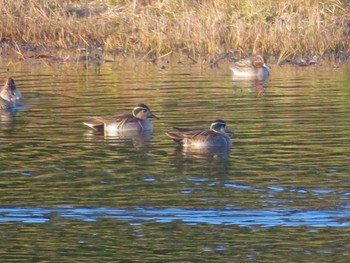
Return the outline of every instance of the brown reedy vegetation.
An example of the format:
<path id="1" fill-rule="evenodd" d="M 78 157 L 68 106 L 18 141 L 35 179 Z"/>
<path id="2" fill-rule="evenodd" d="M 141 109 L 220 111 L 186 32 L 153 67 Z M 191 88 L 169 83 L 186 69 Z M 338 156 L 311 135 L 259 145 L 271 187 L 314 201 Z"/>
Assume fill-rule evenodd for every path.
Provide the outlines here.
<path id="1" fill-rule="evenodd" d="M 350 53 L 350 5 L 348 0 L 288 0 L 284 1 L 274 0 L 92 0 L 0 0 L 0 35 L 2 42 L 11 44 L 67 48 L 80 46 L 95 47 L 126 52 L 137 52 L 160 55 L 172 52 L 204 57 L 221 55 L 231 51 L 239 52 L 243 54 L 258 53 L 273 54 L 282 59 L 302 54 Z"/>

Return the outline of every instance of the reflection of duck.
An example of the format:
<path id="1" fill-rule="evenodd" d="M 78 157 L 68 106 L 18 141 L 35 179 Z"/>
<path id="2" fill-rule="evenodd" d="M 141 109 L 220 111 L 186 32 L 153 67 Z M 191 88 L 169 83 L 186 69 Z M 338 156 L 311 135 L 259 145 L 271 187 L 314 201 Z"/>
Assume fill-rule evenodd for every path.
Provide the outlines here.
<path id="1" fill-rule="evenodd" d="M 232 145 L 231 139 L 229 135 L 234 134 L 229 130 L 227 128 L 226 122 L 222 120 L 216 120 L 210 125 L 210 130 L 200 129 L 174 128 L 178 131 L 172 132 L 167 132 L 166 134 L 177 143 L 186 147 L 191 147 L 195 148 L 199 147 L 226 147 Z"/>
<path id="2" fill-rule="evenodd" d="M 15 116 L 16 112 L 16 110 L 11 108 L 7 109 L 5 108 L 1 108 L 2 99 L 0 98 L 0 123 L 1 128 L 5 127 L 9 127 L 7 126 L 12 125 L 13 117 Z"/>
<path id="3" fill-rule="evenodd" d="M 269 68 L 265 63 L 264 58 L 260 55 L 255 56 L 257 57 L 243 59 L 236 62 L 232 65 L 231 69 L 233 72 L 233 77 L 236 78 L 250 78 L 265 79 L 269 77 Z"/>
<path id="4" fill-rule="evenodd" d="M 160 119 L 155 115 L 153 114 L 149 108 L 144 104 L 139 104 L 133 109 L 132 114 L 117 115 L 102 117 L 94 117 L 92 122 L 84 122 L 84 124 L 97 131 L 103 131 L 107 133 L 111 133 L 112 134 L 119 131 L 136 131 L 149 130 L 153 130 L 153 123 L 147 118 L 153 118 Z"/>
<path id="5" fill-rule="evenodd" d="M 176 146 L 174 149 L 173 155 L 169 155 L 169 159 L 176 164 L 176 169 L 177 173 L 182 175 L 185 177 L 196 177 L 205 178 L 207 177 L 212 179 L 213 177 L 222 178 L 225 182 L 224 178 L 229 174 L 230 160 L 231 153 L 232 147 L 229 146 L 225 147 L 206 147 L 197 148 Z M 206 171 L 198 173 L 191 173 L 194 171 Z"/>
<path id="6" fill-rule="evenodd" d="M 152 136 L 152 130 L 132 131 L 125 131 L 105 132 L 101 132 L 89 130 L 90 131 L 86 133 L 86 137 L 90 140 L 94 142 L 101 142 L 101 140 L 104 142 L 108 142 L 108 144 L 113 145 L 120 147 L 124 147 L 126 146 L 130 147 L 130 142 L 133 147 L 138 149 L 143 147 L 151 140 Z"/>
<path id="7" fill-rule="evenodd" d="M 223 159 L 227 159 L 229 156 L 231 152 L 231 147 L 229 146 L 225 146 L 223 147 L 202 147 L 198 148 L 188 147 L 177 147 L 176 150 L 179 154 L 181 151 L 181 154 L 185 157 L 192 157 L 196 159 L 205 159 L 203 160 L 210 158 Z"/>
<path id="8" fill-rule="evenodd" d="M 140 131 L 117 131 L 112 133 L 110 132 L 104 133 L 104 139 L 114 143 L 120 144 L 128 142 L 132 142 L 133 147 L 139 149 L 145 147 L 147 143 L 151 140 L 152 135 L 152 131 L 150 130 L 144 130 Z"/>
<path id="9" fill-rule="evenodd" d="M 4 85 L 1 89 L 0 94 L 0 98 L 1 96 L 2 100 L 0 100 L 0 109 L 7 109 L 20 105 L 23 99 L 23 97 L 19 90 L 17 88 L 14 81 L 11 77 L 8 77 L 5 84 Z"/>
<path id="10" fill-rule="evenodd" d="M 258 95 L 263 95 L 263 94 L 267 89 L 269 84 L 268 79 L 263 80 L 255 79 L 233 79 L 233 86 L 235 89 L 239 88 L 239 93 L 243 91 L 240 88 L 247 88 L 248 91 L 256 93 Z"/>

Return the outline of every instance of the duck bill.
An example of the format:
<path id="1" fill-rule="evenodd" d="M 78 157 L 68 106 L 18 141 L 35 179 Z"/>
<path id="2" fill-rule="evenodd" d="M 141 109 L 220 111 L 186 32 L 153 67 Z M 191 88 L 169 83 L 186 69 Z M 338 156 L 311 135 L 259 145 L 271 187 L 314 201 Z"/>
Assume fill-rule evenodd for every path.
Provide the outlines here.
<path id="1" fill-rule="evenodd" d="M 230 136 L 234 135 L 234 134 L 231 130 L 225 129 L 225 133 L 229 135 Z"/>
<path id="2" fill-rule="evenodd" d="M 149 118 L 154 118 L 158 120 L 161 119 L 155 115 L 156 114 L 151 113 L 148 117 Z"/>

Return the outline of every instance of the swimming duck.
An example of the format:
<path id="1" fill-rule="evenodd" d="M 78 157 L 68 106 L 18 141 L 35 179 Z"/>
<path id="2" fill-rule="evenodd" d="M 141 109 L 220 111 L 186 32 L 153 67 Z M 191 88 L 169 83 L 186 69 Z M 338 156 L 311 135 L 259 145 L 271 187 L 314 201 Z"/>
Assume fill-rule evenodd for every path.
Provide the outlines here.
<path id="1" fill-rule="evenodd" d="M 14 81 L 11 77 L 8 77 L 5 84 L 4 85 L 1 89 L 0 93 L 0 97 L 6 101 L 13 103 L 13 106 L 20 105 L 23 99 L 23 97 L 19 90 L 17 88 Z"/>
<path id="2" fill-rule="evenodd" d="M 197 129 L 177 128 L 173 127 L 178 131 L 172 132 L 167 132 L 166 134 L 177 143 L 186 147 L 226 147 L 232 144 L 230 136 L 234 133 L 228 130 L 226 122 L 222 120 L 218 119 L 218 120 L 213 121 L 210 127 L 210 130 L 202 129 Z"/>
<path id="3" fill-rule="evenodd" d="M 84 124 L 97 131 L 103 131 L 112 133 L 119 131 L 148 131 L 153 129 L 153 123 L 147 118 L 153 118 L 160 119 L 152 113 L 149 107 L 144 104 L 139 104 L 133 109 L 132 114 L 117 115 L 102 117 L 93 117 L 93 122 L 83 122 Z"/>
<path id="4" fill-rule="evenodd" d="M 231 69 L 233 72 L 233 76 L 239 78 L 256 78 L 261 80 L 269 77 L 269 68 L 266 64 L 263 57 L 260 55 L 258 55 L 253 58 L 248 58 L 240 60 L 236 62 L 232 65 Z"/>
<path id="5" fill-rule="evenodd" d="M 0 110 L 4 110 L 7 111 L 12 109 L 13 107 L 13 103 L 10 101 L 8 101 L 4 99 L 1 96 L 0 99 Z"/>

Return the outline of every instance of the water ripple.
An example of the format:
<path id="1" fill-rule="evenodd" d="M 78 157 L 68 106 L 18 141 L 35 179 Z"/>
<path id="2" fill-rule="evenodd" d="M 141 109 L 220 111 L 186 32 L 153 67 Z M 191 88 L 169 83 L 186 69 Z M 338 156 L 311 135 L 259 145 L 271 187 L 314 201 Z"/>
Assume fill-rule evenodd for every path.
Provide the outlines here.
<path id="1" fill-rule="evenodd" d="M 198 224 L 221 225 L 235 225 L 243 227 L 249 227 L 253 226 L 268 227 L 282 226 L 289 227 L 299 227 L 303 226 L 312 227 L 338 227 L 346 228 L 350 227 L 350 210 L 343 211 L 339 210 L 322 210 L 318 211 L 288 210 L 247 210 L 235 209 L 230 210 L 196 209 L 166 208 L 163 209 L 139 208 L 131 210 L 121 209 L 97 208 L 71 207 L 58 208 L 18 207 L 4 207 L 0 209 L 0 222 L 44 223 L 58 217 L 64 219 L 85 221 L 90 222 L 108 218 L 118 220 L 129 221 L 132 223 L 146 221 L 154 221 L 160 223 L 167 223 L 175 221 L 181 221 L 185 224 L 194 225 Z"/>

